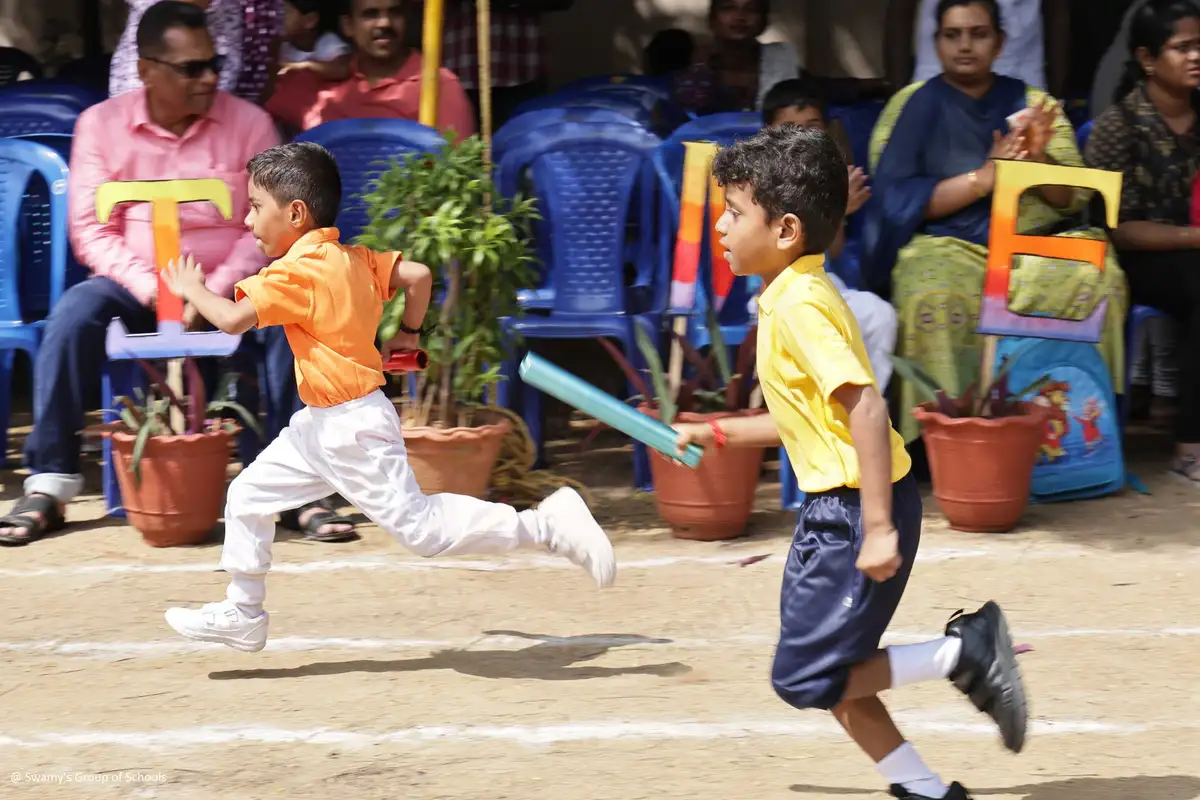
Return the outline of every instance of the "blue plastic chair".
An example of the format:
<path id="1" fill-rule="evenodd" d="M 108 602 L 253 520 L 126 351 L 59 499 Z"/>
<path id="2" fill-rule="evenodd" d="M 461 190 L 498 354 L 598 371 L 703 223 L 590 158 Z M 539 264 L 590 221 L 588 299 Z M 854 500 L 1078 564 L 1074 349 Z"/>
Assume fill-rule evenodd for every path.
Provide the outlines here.
<path id="1" fill-rule="evenodd" d="M 73 133 L 76 121 L 81 111 L 77 104 L 54 98 L 43 98 L 28 96 L 18 96 L 8 97 L 0 96 L 0 137 L 8 137 L 38 133 L 50 133 L 69 134 Z"/>
<path id="2" fill-rule="evenodd" d="M 11 399 L 11 376 L 15 351 L 22 350 L 33 360 L 41 343 L 45 320 L 28 318 L 29 310 L 22 307 L 22 284 L 31 270 L 45 273 L 47 284 L 47 309 L 56 303 L 64 291 L 68 243 L 67 232 L 66 163 L 50 149 L 38 144 L 14 139 L 0 139 L 0 190 L 2 198 L 0 224 L 5 228 L 0 238 L 0 457 L 7 466 L 7 441 Z M 24 198 L 34 176 L 39 176 L 49 190 L 47 218 L 38 222 L 46 238 L 46 258 L 39 264 L 30 263 L 20 232 L 23 216 Z"/>
<path id="3" fill-rule="evenodd" d="M 868 169 L 870 140 L 871 134 L 885 106 L 885 102 L 881 100 L 871 100 L 844 106 L 831 106 L 829 110 L 829 118 L 840 122 L 847 134 L 851 147 L 854 163 L 865 171 Z"/>
<path id="4" fill-rule="evenodd" d="M 336 159 L 341 177 L 343 195 L 336 223 L 344 242 L 353 241 L 367 225 L 366 205 L 361 196 L 373 190 L 371 184 L 378 174 L 389 168 L 391 160 L 402 160 L 406 154 L 440 151 L 446 142 L 436 129 L 408 120 L 363 118 L 334 121 L 322 124 L 298 135 L 295 140 L 316 142 L 329 150 Z"/>
<path id="5" fill-rule="evenodd" d="M 566 94 L 551 94 L 531 99 L 521 104 L 514 112 L 514 117 L 528 113 L 553 108 L 570 108 L 577 109 L 592 108 L 607 109 L 621 113 L 648 129 L 653 129 L 655 122 L 653 111 L 640 101 L 618 94 L 603 92 L 589 92 L 585 91 Z"/>
<path id="6" fill-rule="evenodd" d="M 640 92 L 651 95 L 662 101 L 672 101 L 670 80 L 635 74 L 621 74 L 619 75 L 601 75 L 578 79 L 562 86 L 557 91 L 561 93 L 568 93 L 590 91 L 619 91 Z"/>
<path id="7" fill-rule="evenodd" d="M 1130 405 L 1131 378 L 1137 354 L 1136 344 L 1139 336 L 1147 322 L 1152 318 L 1169 316 L 1164 312 L 1150 306 L 1140 305 L 1133 305 L 1130 310 L 1126 324 L 1126 358 L 1124 394 L 1121 405 L 1121 420 L 1122 428 L 1127 427 Z"/>
<path id="8" fill-rule="evenodd" d="M 529 133 L 539 128 L 562 123 L 598 123 L 621 124 L 640 126 L 638 121 L 621 112 L 606 107 L 555 107 L 526 112 L 511 118 L 493 135 L 491 144 L 493 159 L 499 160 L 507 150 Z"/>
<path id="9" fill-rule="evenodd" d="M 494 161 L 499 161 L 509 149 L 520 144 L 530 132 L 562 123 L 627 125 L 642 128 L 641 124 L 629 116 L 607 108 L 585 107 L 549 108 L 525 113 L 511 119 L 494 135 L 492 142 L 492 153 Z M 523 309 L 534 311 L 548 311 L 553 305 L 553 288 L 550 284 L 547 266 L 552 262 L 552 239 L 550 233 L 551 225 L 546 208 L 539 208 L 542 218 L 535 226 L 539 256 L 543 267 L 542 282 L 538 287 L 520 291 L 518 297 Z"/>
<path id="10" fill-rule="evenodd" d="M 501 194 L 512 195 L 522 174 L 528 167 L 542 205 L 550 211 L 553 261 L 550 272 L 555 295 L 548 315 L 529 315 L 506 321 L 506 327 L 521 338 L 586 339 L 601 337 L 617 339 L 633 364 L 641 363 L 633 326 L 639 325 L 657 343 L 667 288 L 656 273 L 653 195 L 643 202 L 637 248 L 637 279 L 632 287 L 625 286 L 625 257 L 628 219 L 635 187 L 643 181 L 647 165 L 660 140 L 651 133 L 629 125 L 567 123 L 531 132 L 524 143 L 509 150 L 497 166 L 497 185 Z M 542 447 L 541 394 L 526 386 L 518 406 L 540 451 Z M 501 401 L 512 406 L 510 391 L 519 388 L 516 366 L 522 354 L 516 351 L 506 367 Z M 639 486 L 646 480 L 635 461 L 635 478 Z"/>
<path id="11" fill-rule="evenodd" d="M 23 309 L 26 314 L 48 314 L 50 308 L 49 287 L 51 240 L 49 224 L 51 213 L 51 196 L 49 189 L 41 179 L 34 177 L 23 200 L 21 232 L 22 264 L 27 266 L 22 273 L 21 289 Z M 69 167 L 72 136 L 68 134 L 26 134 L 15 138 L 38 143 L 53 150 Z M 78 263 L 68 245 L 66 272 L 64 291 L 88 277 L 89 271 Z"/>
<path id="12" fill-rule="evenodd" d="M 108 93 L 89 86 L 53 79 L 25 81 L 3 87 L 0 91 L 0 103 L 18 99 L 45 100 L 56 101 L 77 107 L 81 111 L 106 99 Z"/>

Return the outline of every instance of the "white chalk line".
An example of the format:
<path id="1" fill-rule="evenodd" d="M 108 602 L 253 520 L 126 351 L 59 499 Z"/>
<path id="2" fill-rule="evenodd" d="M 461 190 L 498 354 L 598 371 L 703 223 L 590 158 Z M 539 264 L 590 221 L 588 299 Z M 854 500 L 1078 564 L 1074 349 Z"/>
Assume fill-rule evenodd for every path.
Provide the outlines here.
<path id="1" fill-rule="evenodd" d="M 271 726 L 218 725 L 148 731 L 123 731 L 85 730 L 18 734 L 0 733 L 0 747 L 23 748 L 111 746 L 153 750 L 226 745 L 320 745 L 346 747 L 439 743 L 504 742 L 525 745 L 544 745 L 574 742 L 704 740 L 763 737 L 784 737 L 794 739 L 844 741 L 845 733 L 826 718 L 808 720 L 792 718 L 773 720 L 697 721 L 604 721 L 535 725 L 442 725 L 418 726 L 383 732 L 373 732 L 327 728 L 288 729 Z M 1155 731 L 1197 730 L 1200 724 L 1183 722 L 1128 724 L 1083 719 L 1043 720 L 1031 720 L 1029 730 L 1031 737 L 1072 735 L 1128 737 Z M 994 739 L 998 734 L 991 723 L 957 723 L 945 721 L 945 715 L 897 714 L 899 724 L 908 733 Z"/>
<path id="2" fill-rule="evenodd" d="M 416 571 L 457 570 L 483 572 L 497 572 L 536 569 L 579 569 L 563 559 L 543 557 L 488 560 L 411 559 L 380 557 L 354 558 L 305 562 L 279 562 L 272 564 L 271 573 L 298 574 L 343 571 Z M 165 564 L 119 563 L 80 564 L 21 569 L 17 568 L 0 568 L 0 578 L 24 578 L 145 574 L 211 573 L 221 571 L 214 562 Z M 1074 548 L 981 548 L 930 548 L 918 554 L 917 563 L 933 563 L 972 558 L 992 558 L 1006 560 L 1046 560 L 1078 557 L 1082 551 Z M 630 560 L 617 559 L 618 570 L 644 570 L 689 565 L 735 566 L 743 559 L 753 557 L 757 554 L 749 549 L 738 553 L 715 556 L 668 556 Z M 775 553 L 762 561 L 780 564 L 786 556 Z"/>
<path id="3" fill-rule="evenodd" d="M 642 649 L 700 650 L 771 647 L 776 644 L 776 637 L 768 634 L 749 634 L 710 638 L 631 635 L 586 635 L 570 637 L 491 635 L 457 639 L 366 638 L 344 637 L 281 637 L 268 640 L 265 651 L 282 653 L 358 651 L 386 652 L 421 651 L 440 649 L 523 649 L 531 647 L 604 647 Z M 183 654 L 225 652 L 224 646 L 180 640 L 159 640 L 132 642 L 94 642 L 54 639 L 28 642 L 0 642 L 0 653 L 107 660 L 161 657 Z M 1070 629 L 1051 629 L 1039 631 L 1014 631 L 1014 638 L 1022 642 L 1059 639 L 1171 639 L 1200 637 L 1200 627 L 1171 626 L 1158 628 Z M 937 632 L 898 631 L 885 634 L 884 643 L 896 644 L 931 640 L 941 635 Z"/>

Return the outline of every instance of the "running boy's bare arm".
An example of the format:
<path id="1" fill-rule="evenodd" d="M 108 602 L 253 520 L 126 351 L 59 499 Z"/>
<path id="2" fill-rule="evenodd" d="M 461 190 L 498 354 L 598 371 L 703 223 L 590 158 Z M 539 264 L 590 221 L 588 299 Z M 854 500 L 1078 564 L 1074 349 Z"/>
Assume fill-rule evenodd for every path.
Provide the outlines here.
<path id="1" fill-rule="evenodd" d="M 876 581 L 888 580 L 899 569 L 898 535 L 893 522 L 892 485 L 891 427 L 886 403 L 874 385 L 844 384 L 833 392 L 833 398 L 847 410 L 850 433 L 860 467 L 860 491 L 864 540 L 858 563 L 859 569 Z"/>
<path id="2" fill-rule="evenodd" d="M 723 419 L 719 421 L 720 428 L 727 440 L 728 446 L 747 447 L 779 447 L 782 443 L 776 423 L 769 414 Z M 688 444 L 694 443 L 704 447 L 712 445 L 715 438 L 715 432 L 709 423 L 678 423 L 673 426 L 677 433 L 677 445 L 680 455 L 686 450 Z"/>
<path id="3" fill-rule="evenodd" d="M 395 263 L 389 282 L 389 287 L 394 292 L 403 292 L 405 297 L 404 313 L 402 323 L 408 330 L 419 330 L 423 324 L 430 302 L 433 282 L 431 272 L 426 265 L 416 262 L 400 260 Z M 419 334 L 400 332 L 382 345 L 381 351 L 385 360 L 392 351 L 415 349 L 419 346 Z"/>
<path id="4" fill-rule="evenodd" d="M 200 268 L 190 256 L 170 262 L 164 276 L 171 291 L 193 306 L 201 316 L 223 332 L 230 334 L 242 334 L 257 325 L 258 317 L 253 303 L 245 297 L 236 302 L 213 293 L 204 285 L 204 276 Z"/>

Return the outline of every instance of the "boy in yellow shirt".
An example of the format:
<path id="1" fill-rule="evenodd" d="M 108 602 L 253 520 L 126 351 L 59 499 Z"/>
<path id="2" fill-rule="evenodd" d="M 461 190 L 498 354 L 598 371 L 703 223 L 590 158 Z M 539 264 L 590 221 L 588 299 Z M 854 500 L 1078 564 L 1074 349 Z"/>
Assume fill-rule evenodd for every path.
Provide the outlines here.
<path id="1" fill-rule="evenodd" d="M 948 788 L 902 736 L 877 695 L 891 688 L 947 677 L 998 724 L 1005 745 L 1017 753 L 1023 746 L 1027 717 L 1025 694 L 1004 616 L 995 602 L 951 619 L 942 639 L 882 649 L 878 645 L 901 599 L 918 549 L 922 517 L 921 499 L 901 437 L 892 427 L 854 316 L 824 270 L 822 255 L 838 232 L 847 203 L 848 169 L 833 139 L 820 129 L 784 125 L 770 128 L 717 154 L 712 173 L 725 190 L 726 210 L 716 226 L 734 274 L 762 276 L 757 339 L 758 375 L 770 415 L 677 426 L 679 445 L 785 447 L 805 497 L 785 568 L 781 602 L 781 632 L 771 675 L 775 692 L 793 707 L 829 709 L 901 800 L 966 800 L 968 793 L 958 782 Z"/>
<path id="2" fill-rule="evenodd" d="M 250 210 L 246 220 L 264 254 L 278 260 L 235 286 L 235 300 L 224 299 L 205 288 L 203 274 L 190 256 L 168 267 L 167 285 L 221 331 L 238 334 L 255 327 L 282 325 L 294 355 L 298 390 L 305 405 L 282 432 L 229 486 L 225 516 L 225 541 L 220 566 L 232 576 L 225 600 L 195 609 L 171 608 L 165 619 L 179 633 L 193 640 L 221 643 L 246 653 L 262 650 L 267 640 L 268 614 L 262 607 L 277 514 L 337 492 L 412 552 L 428 557 L 507 551 L 527 545 L 559 554 L 587 570 L 601 587 L 611 584 L 616 573 L 612 546 L 580 496 L 572 489 L 559 489 L 533 510 L 519 512 L 509 506 L 453 494 L 423 495 L 408 465 L 399 416 L 384 392 L 383 356 L 394 350 L 418 348 L 418 333 L 430 302 L 432 279 L 427 266 L 403 260 L 399 252 L 382 253 L 340 243 L 334 223 L 342 193 L 336 162 L 324 148 L 312 143 L 294 143 L 267 149 L 248 162 Z M 400 333 L 379 351 L 374 344 L 385 301 L 399 291 L 405 292 L 405 314 Z"/>

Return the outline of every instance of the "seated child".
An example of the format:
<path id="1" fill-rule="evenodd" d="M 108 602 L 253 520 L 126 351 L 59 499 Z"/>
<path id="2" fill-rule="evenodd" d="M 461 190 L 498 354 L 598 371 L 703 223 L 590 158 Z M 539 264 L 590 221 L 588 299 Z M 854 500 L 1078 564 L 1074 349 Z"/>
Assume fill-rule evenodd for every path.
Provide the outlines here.
<path id="1" fill-rule="evenodd" d="M 846 161 L 831 136 L 821 130 L 792 125 L 771 127 L 716 154 L 712 174 L 726 192 L 726 210 L 715 227 L 734 275 L 759 275 L 764 282 L 757 333 L 757 372 L 769 414 L 676 426 L 679 451 L 694 442 L 706 448 L 785 446 L 804 498 L 782 578 L 780 635 L 772 669 L 772 685 L 779 697 L 796 709 L 827 709 L 874 764 L 898 800 L 968 800 L 969 792 L 957 782 L 947 786 L 899 731 L 878 695 L 904 685 L 948 680 L 997 723 L 1005 746 L 1015 753 L 1023 749 L 1028 718 L 1025 692 L 1004 613 L 991 601 L 975 612 L 951 616 L 943 636 L 926 642 L 880 648 L 880 642 L 905 592 L 921 538 L 922 500 L 902 438 L 892 426 L 868 360 L 859 325 L 823 267 L 824 255 L 841 225 L 848 194 Z"/>
<path id="2" fill-rule="evenodd" d="M 332 31 L 320 32 L 321 17 L 319 0 L 284 0 L 284 39 L 280 46 L 279 56 L 280 74 L 302 70 L 310 70 L 323 79 L 333 81 L 347 80 L 350 76 L 352 52 L 350 45 Z"/>
<path id="3" fill-rule="evenodd" d="M 897 312 L 886 300 L 872 293 L 850 289 L 837 275 L 829 273 L 830 278 L 844 298 L 854 314 L 862 331 L 870 362 L 881 392 L 886 392 L 893 369 L 890 357 L 894 351 L 898 328 Z M 823 102 L 804 80 L 792 79 L 775 84 L 765 96 L 763 109 L 764 123 L 769 126 L 792 124 L 825 130 L 827 126 Z M 851 165 L 849 169 L 849 193 L 845 214 L 846 218 L 858 211 L 871 196 L 862 168 Z M 845 243 L 845 218 L 826 253 L 827 259 L 835 259 L 841 254 Z M 752 304 L 751 313 L 756 313 Z"/>
<path id="4" fill-rule="evenodd" d="M 403 260 L 399 252 L 382 253 L 340 243 L 334 223 L 343 192 L 337 166 L 329 151 L 312 142 L 271 147 L 248 163 L 250 208 L 246 223 L 271 265 L 236 284 L 234 301 L 207 290 L 202 272 L 189 256 L 167 266 L 168 287 L 222 332 L 241 334 L 255 327 L 282 326 L 294 354 L 298 391 L 304 405 L 287 426 L 228 487 L 221 567 L 232 577 L 225 600 L 196 609 L 172 608 L 165 613 L 168 624 L 188 639 L 222 644 L 248 653 L 262 650 L 267 641 L 268 615 L 263 606 L 277 514 L 337 493 L 413 552 L 428 558 L 505 551 L 527 546 L 558 554 L 587 570 L 600 587 L 613 583 L 616 568 L 612 545 L 577 492 L 566 487 L 553 493 L 535 509 L 519 512 L 510 506 L 447 493 L 425 496 L 407 462 L 400 418 L 391 400 L 378 388 L 386 383 L 381 360 L 393 350 L 416 349 L 432 292 L 433 279 L 427 266 Z M 383 356 L 374 344 L 384 305 L 399 290 L 406 296 L 400 332 L 383 346 Z"/>
<path id="5" fill-rule="evenodd" d="M 695 45 L 691 34 L 680 28 L 671 28 L 660 31 L 653 36 L 643 52 L 643 70 L 645 75 L 652 77 L 662 77 L 687 69 L 692 63 Z"/>

